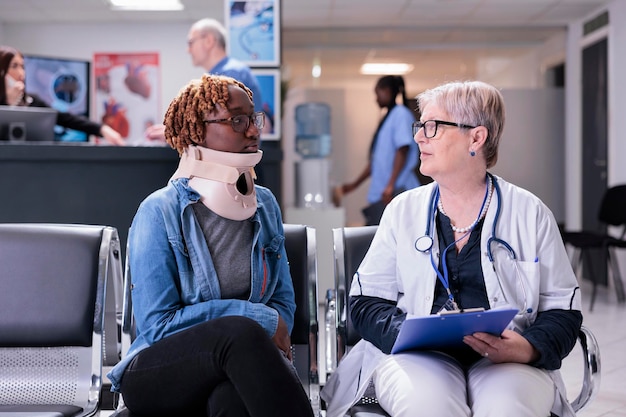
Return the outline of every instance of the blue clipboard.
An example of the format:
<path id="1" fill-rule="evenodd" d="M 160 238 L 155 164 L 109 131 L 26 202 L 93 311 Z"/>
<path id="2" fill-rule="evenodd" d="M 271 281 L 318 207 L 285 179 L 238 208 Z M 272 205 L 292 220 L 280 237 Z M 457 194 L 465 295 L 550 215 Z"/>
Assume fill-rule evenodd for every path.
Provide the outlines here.
<path id="1" fill-rule="evenodd" d="M 403 323 L 391 352 L 392 354 L 410 350 L 428 350 L 464 346 L 463 337 L 478 332 L 484 332 L 499 335 L 503 332 L 517 313 L 517 309 L 498 309 L 476 312 L 466 312 L 410 318 Z"/>

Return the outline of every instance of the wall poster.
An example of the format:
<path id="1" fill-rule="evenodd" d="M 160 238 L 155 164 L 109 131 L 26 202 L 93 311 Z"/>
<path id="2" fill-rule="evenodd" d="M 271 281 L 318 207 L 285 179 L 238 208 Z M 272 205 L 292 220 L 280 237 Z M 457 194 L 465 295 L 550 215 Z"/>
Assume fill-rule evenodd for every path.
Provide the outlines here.
<path id="1" fill-rule="evenodd" d="M 225 0 L 225 25 L 228 31 L 227 54 L 253 67 L 279 67 L 281 59 L 280 54 L 280 19 L 279 0 L 253 0 L 241 1 Z"/>
<path id="2" fill-rule="evenodd" d="M 95 93 L 95 113 L 96 120 L 106 123 L 119 132 L 126 140 L 129 145 L 163 145 L 164 141 L 156 143 L 145 138 L 144 132 L 148 126 L 162 123 L 162 113 L 160 107 L 160 66 L 158 53 L 94 53 Z"/>
<path id="3" fill-rule="evenodd" d="M 279 140 L 281 136 L 281 81 L 280 70 L 276 69 L 252 69 L 252 72 L 255 76 L 260 87 L 263 104 L 262 108 L 265 114 L 265 126 L 262 132 L 262 140 Z"/>

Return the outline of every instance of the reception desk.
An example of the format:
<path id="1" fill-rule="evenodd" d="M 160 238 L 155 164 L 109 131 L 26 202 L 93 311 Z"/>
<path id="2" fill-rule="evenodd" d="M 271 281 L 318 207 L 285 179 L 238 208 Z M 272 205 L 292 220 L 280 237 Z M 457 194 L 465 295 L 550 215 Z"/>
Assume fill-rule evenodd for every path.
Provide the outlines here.
<path id="1" fill-rule="evenodd" d="M 49 144 L 31 143 L 17 144 L 0 142 L 0 222 L 37 222 L 98 224 L 114 226 L 118 229 L 123 249 L 125 247 L 128 229 L 139 204 L 150 193 L 165 186 L 178 165 L 178 154 L 169 147 L 121 147 L 67 144 L 60 143 Z M 281 148 L 271 149 L 280 142 L 264 143 L 264 155 L 261 166 L 265 183 L 276 195 L 280 201 L 280 163 L 282 156 Z"/>

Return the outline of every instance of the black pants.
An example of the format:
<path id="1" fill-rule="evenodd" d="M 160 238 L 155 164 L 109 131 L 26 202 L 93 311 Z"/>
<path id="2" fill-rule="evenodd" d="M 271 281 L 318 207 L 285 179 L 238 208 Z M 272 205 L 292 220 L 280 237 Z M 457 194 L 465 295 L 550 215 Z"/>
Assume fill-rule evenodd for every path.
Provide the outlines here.
<path id="1" fill-rule="evenodd" d="M 378 202 L 373 203 L 362 209 L 362 212 L 365 218 L 365 226 L 379 225 L 382 215 L 387 205 L 382 200 L 376 201 Z M 406 188 L 394 189 L 393 198 L 406 190 Z"/>
<path id="2" fill-rule="evenodd" d="M 121 381 L 121 390 L 125 404 L 133 415 L 151 417 L 163 416 L 258 417 L 312 417 L 313 413 L 308 399 L 297 376 L 260 325 L 251 319 L 238 316 L 231 316 L 208 321 L 165 338 L 139 353 L 128 366 Z"/>

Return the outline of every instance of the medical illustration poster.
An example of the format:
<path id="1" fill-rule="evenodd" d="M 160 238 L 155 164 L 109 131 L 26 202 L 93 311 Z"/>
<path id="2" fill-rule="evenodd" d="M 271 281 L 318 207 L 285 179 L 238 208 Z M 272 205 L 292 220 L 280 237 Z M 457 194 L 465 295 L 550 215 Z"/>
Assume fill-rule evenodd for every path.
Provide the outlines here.
<path id="1" fill-rule="evenodd" d="M 262 132 L 262 140 L 279 140 L 281 135 L 281 116 L 280 71 L 277 69 L 253 69 L 252 72 L 255 76 L 259 85 L 263 101 L 262 108 L 265 115 L 265 126 Z"/>
<path id="2" fill-rule="evenodd" d="M 162 113 L 160 107 L 160 66 L 158 53 L 95 53 L 93 63 L 95 78 L 95 114 L 96 120 L 107 124 L 119 132 L 129 145 L 163 145 L 163 143 L 151 143 L 144 135 L 146 128 L 154 124 L 162 123 Z"/>
<path id="3" fill-rule="evenodd" d="M 225 0 L 225 17 L 226 27 L 229 33 L 227 45 L 227 52 L 230 56 L 246 63 L 252 67 L 280 67 L 280 21 L 279 0 L 267 1 L 256 0 L 240 1 Z"/>

